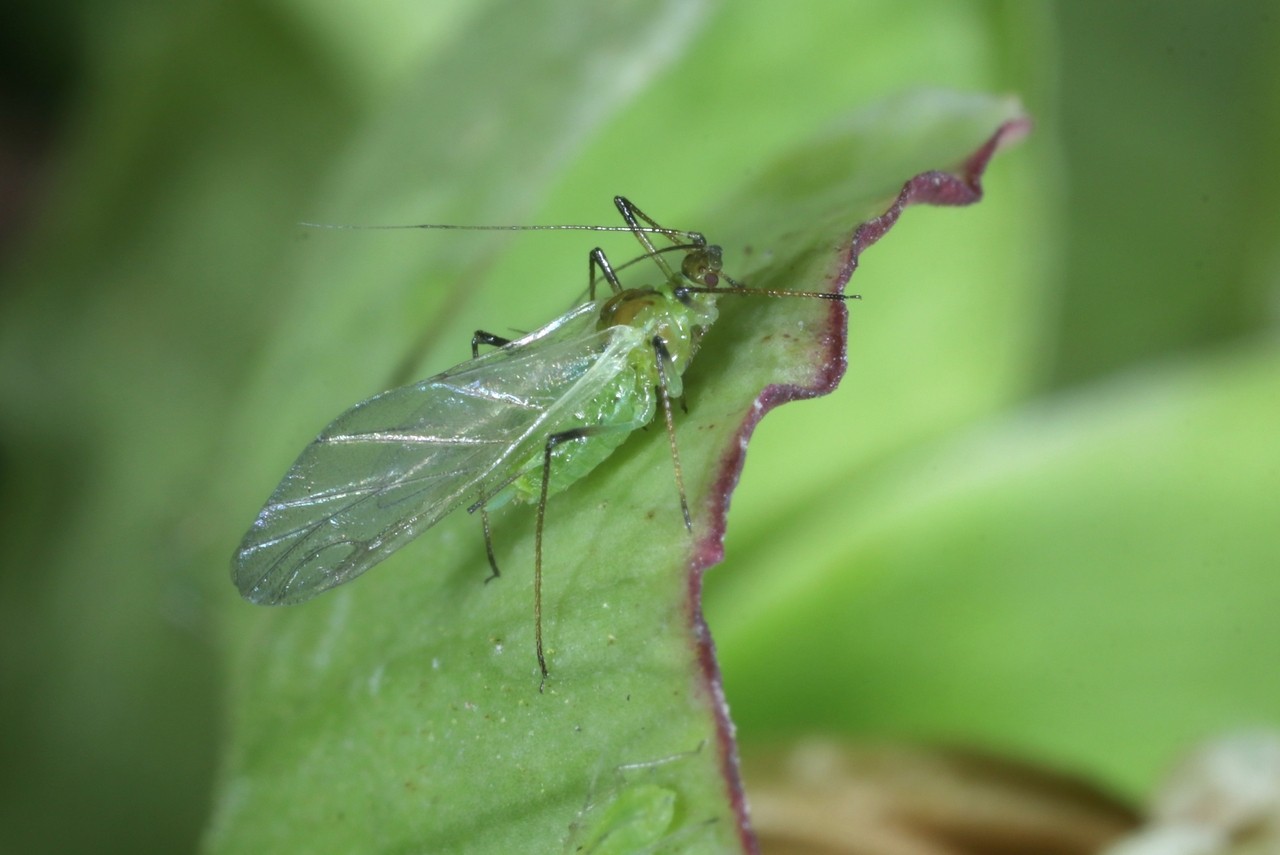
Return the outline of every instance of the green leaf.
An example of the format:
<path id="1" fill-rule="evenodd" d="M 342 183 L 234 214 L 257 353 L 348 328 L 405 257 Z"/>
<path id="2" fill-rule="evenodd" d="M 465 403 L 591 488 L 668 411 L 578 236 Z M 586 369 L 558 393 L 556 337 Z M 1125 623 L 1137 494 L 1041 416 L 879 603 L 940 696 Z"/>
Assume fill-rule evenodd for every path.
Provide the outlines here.
<path id="1" fill-rule="evenodd" d="M 0 580 L 0 726 L 8 736 L 0 805 L 0 849 L 25 852 L 190 851 L 206 821 L 216 762 L 228 768 L 226 711 L 273 632 L 226 581 L 227 554 L 291 457 L 342 405 L 464 358 L 474 328 L 528 329 L 566 309 L 581 286 L 586 245 L 576 236 L 518 239 L 405 232 L 300 232 L 296 220 L 551 222 L 607 220 L 609 195 L 624 192 L 671 224 L 703 228 L 730 244 L 730 270 L 741 275 L 775 240 L 712 210 L 712 202 L 854 107 L 920 84 L 1023 93 L 1038 123 L 1035 138 L 988 175 L 988 202 L 963 212 L 919 209 L 862 260 L 850 309 L 848 370 L 838 394 L 777 409 L 756 429 L 725 537 L 726 565 L 708 577 L 707 608 L 743 744 L 822 727 L 862 739 L 890 734 L 1015 748 L 1137 789 L 1194 734 L 1278 718 L 1264 609 L 1273 599 L 1275 537 L 1257 521 L 1273 508 L 1267 441 L 1279 432 L 1270 389 L 1236 379 L 1268 364 L 1253 336 L 1276 326 L 1276 59 L 1267 0 L 1252 0 L 1228 17 L 1206 4 L 1168 5 L 1157 22 L 1142 7 L 952 2 L 828 3 L 809 16 L 772 1 L 573 3 L 251 0 L 138 7 L 107 2 L 39 5 L 17 18 L 16 78 L 41 81 L 62 67 L 68 88 L 17 90 L 37 111 L 4 127 L 31 195 L 9 194 L 6 236 L 0 292 L 0 510 L 6 554 Z M 1025 562 L 1007 560 L 930 523 L 950 519 L 926 488 L 974 432 L 1010 435 L 1040 407 L 1053 408 L 1064 445 L 1089 444 L 1090 420 L 1069 413 L 1096 404 L 1093 420 L 1136 418 L 1132 400 L 1152 403 L 1146 437 L 1164 433 L 1155 401 L 1193 372 L 1253 403 L 1188 394 L 1223 408 L 1221 423 L 1133 469 L 1080 464 L 1093 486 L 1044 476 L 1001 508 L 977 476 L 947 504 L 990 510 L 979 533 L 998 545 L 1003 518 L 1030 531 Z M 575 846 L 629 830 L 678 844 L 677 820 L 661 831 L 664 782 L 688 747 L 638 760 L 655 774 L 606 769 L 584 781 L 562 838 Z M 694 369 L 700 390 L 724 381 L 721 346 L 751 334 L 725 316 Z M 528 578 L 527 517 L 500 520 L 499 544 L 512 585 Z M 1117 507 L 1095 554 L 1071 497 L 1102 503 L 1112 493 L 1141 498 Z M 429 533 L 428 552 L 455 537 L 480 558 L 474 520 Z M 409 557 L 359 584 L 436 572 L 432 557 Z M 430 631 L 417 611 L 406 630 L 396 609 L 393 634 Z M 980 459 L 1011 478 L 1001 446 Z M 1101 381 L 1053 400 L 1064 379 Z M 659 517 L 673 510 L 671 491 L 654 496 Z M 507 642 L 505 655 L 528 657 L 526 639 Z M 856 546 L 884 530 L 883 550 Z M 656 427 L 631 442 L 662 444 Z M 512 611 L 528 633 L 528 604 Z M 876 514 L 902 507 L 892 527 Z"/>
<path id="2" fill-rule="evenodd" d="M 764 410 L 790 397 L 828 391 L 839 376 L 845 311 L 824 300 L 721 297 L 723 321 L 711 330 L 686 380 L 687 412 L 676 428 L 696 531 L 691 538 L 681 526 L 667 442 L 659 425 L 637 433 L 599 469 L 547 504 L 543 622 L 552 677 L 540 693 L 531 616 L 532 513 L 527 507 L 498 515 L 494 529 L 503 576 L 489 584 L 478 522 L 458 513 L 388 560 L 376 572 L 304 606 L 260 614 L 239 648 L 230 759 L 208 846 L 211 851 L 259 851 L 305 840 L 312 851 L 427 849 L 431 851 L 555 851 L 569 840 L 603 853 L 643 845 L 729 851 L 747 840 L 732 739 L 708 632 L 700 617 L 700 570 L 718 558 L 723 516 L 746 438 Z M 890 103 L 797 149 L 706 222 L 750 286 L 775 289 L 831 290 L 849 277 L 859 252 L 891 225 L 902 205 L 918 200 L 964 205 L 977 199 L 976 180 L 1003 124 L 1018 119 L 1018 105 L 1006 100 L 934 92 Z M 915 173 L 964 163 L 981 150 L 962 178 L 934 174 L 902 184 Z M 889 208 L 883 220 L 854 229 Z"/>
<path id="3" fill-rule="evenodd" d="M 227 581 L 227 554 L 293 454 L 338 409 L 411 373 L 420 377 L 465 357 L 472 329 L 531 328 L 565 309 L 581 286 L 586 244 L 568 237 L 506 242 L 501 236 L 299 231 L 298 219 L 375 224 L 430 219 L 503 222 L 606 219 L 609 194 L 628 192 L 669 223 L 722 229 L 701 210 L 818 127 L 881 94 L 934 79 L 977 90 L 1010 86 L 991 66 L 991 16 L 981 8 L 934 1 L 929 11 L 833 4 L 822 16 L 796 16 L 768 3 L 613 3 L 595 10 L 573 2 L 350 5 L 252 1 L 177 5 L 142 20 L 131 4 L 102 2 L 51 28 L 83 71 L 54 127 L 62 129 L 39 222 L 5 259 L 0 328 L 0 436 L 5 563 L 0 620 L 5 639 L 3 727 L 9 736 L 0 847 L 20 851 L 179 851 L 191 848 L 205 821 L 216 764 L 229 769 L 237 756 L 219 748 L 231 702 L 273 634 Z M 945 254 L 965 270 L 986 271 L 1008 239 L 981 226 L 992 205 L 948 221 L 980 224 Z M 512 580 L 528 579 L 527 518 L 503 520 L 498 542 Z M 602 770 L 599 784 L 574 782 L 601 804 L 636 778 Z M 805 455 L 772 490 L 806 492 L 797 468 L 823 469 L 821 457 Z M 388 634 L 428 631 L 429 614 L 418 611 Z M 444 566 L 409 556 L 402 573 L 434 576 Z M 478 551 L 476 526 L 461 518 L 457 539 Z M 517 593 L 519 628 L 529 633 L 528 600 Z M 582 795 L 571 825 L 593 827 Z M 450 541 L 448 528 L 432 532 L 425 550 Z M 674 507 L 669 486 L 657 498 L 659 514 Z M 1026 329 L 991 315 L 987 329 Z M 640 764 L 689 752 L 672 753 L 628 757 Z M 527 636 L 505 646 L 528 657 Z M 760 533 L 747 515 L 735 529 Z M 390 564 L 372 580 L 397 576 Z"/>

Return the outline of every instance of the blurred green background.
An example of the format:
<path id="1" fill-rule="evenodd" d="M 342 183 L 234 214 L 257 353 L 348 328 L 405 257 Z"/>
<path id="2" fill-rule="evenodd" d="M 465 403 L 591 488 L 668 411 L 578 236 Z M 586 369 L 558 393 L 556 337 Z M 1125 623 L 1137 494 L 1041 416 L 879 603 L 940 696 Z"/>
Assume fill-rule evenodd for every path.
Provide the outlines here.
<path id="1" fill-rule="evenodd" d="M 912 209 L 855 274 L 848 375 L 836 395 L 774 411 L 757 432 L 729 520 L 726 563 L 708 576 L 707 609 L 744 747 L 811 731 L 975 743 L 1086 774 L 1125 793 L 1141 794 L 1181 746 L 1216 730 L 1280 721 L 1274 654 L 1280 647 L 1280 442 L 1280 210 L 1271 158 L 1280 140 L 1280 29 L 1271 3 L 1235 2 L 1225 11 L 1194 3 L 819 2 L 797 11 L 766 2 L 617 4 L 618 51 L 598 39 L 600 13 L 569 3 L 377 3 L 343 8 L 306 0 L 228 3 L 8 5 L 3 14 L 3 281 L 0 292 L 1 758 L 0 852 L 183 851 L 196 846 L 211 798 L 224 701 L 223 638 L 248 621 L 226 574 L 229 551 L 288 459 L 324 420 L 410 366 L 452 364 L 476 327 L 532 325 L 563 309 L 582 279 L 582 246 L 573 240 L 497 240 L 479 263 L 449 235 L 353 245 L 343 291 L 316 290 L 297 262 L 300 218 L 342 222 L 609 222 L 609 196 L 625 192 L 665 223 L 714 230 L 697 217 L 786 147 L 885 95 L 922 86 L 1019 93 L 1037 124 L 1032 138 L 995 160 L 982 204 L 968 211 Z M 569 57 L 593 47 L 603 58 L 585 79 L 522 74 L 521 47 L 535 41 Z M 281 353 L 271 343 L 292 329 L 317 330 L 310 350 Z M 278 416 L 266 425 L 246 415 L 278 395 Z M 297 384 L 284 391 L 266 383 L 285 366 Z"/>

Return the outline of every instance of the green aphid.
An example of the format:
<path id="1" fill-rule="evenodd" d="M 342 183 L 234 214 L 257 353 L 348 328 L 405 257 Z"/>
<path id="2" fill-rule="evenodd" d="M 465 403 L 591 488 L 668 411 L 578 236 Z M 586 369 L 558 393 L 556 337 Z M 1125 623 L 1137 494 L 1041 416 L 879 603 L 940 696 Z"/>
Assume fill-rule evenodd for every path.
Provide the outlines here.
<path id="1" fill-rule="evenodd" d="M 481 514 L 492 577 L 497 576 L 487 513 L 512 501 L 536 504 L 534 600 L 536 656 L 544 680 L 547 675 L 541 624 L 542 544 L 547 499 L 589 474 L 635 430 L 650 423 L 661 408 L 666 425 L 685 525 L 692 528 L 677 451 L 672 402 L 682 397 L 682 378 L 717 315 L 716 300 L 723 294 L 849 299 L 839 293 L 774 291 L 743 287 L 721 271 L 721 247 L 707 243 L 701 233 L 663 228 L 623 197 L 614 198 L 626 226 L 413 226 L 409 228 L 630 231 L 642 246 L 663 277 L 656 286 L 625 288 L 601 249 L 590 252 L 589 301 L 516 341 L 478 331 L 472 341 L 473 359 L 430 378 L 376 395 L 341 414 L 302 452 L 263 507 L 233 556 L 233 578 L 243 597 L 264 606 L 300 603 L 363 573 L 461 506 Z M 598 276 L 612 292 L 597 299 Z M 651 235 L 671 241 L 671 246 L 654 247 Z M 681 254 L 678 270 L 668 261 L 667 254 Z M 481 344 L 498 348 L 480 355 Z"/>

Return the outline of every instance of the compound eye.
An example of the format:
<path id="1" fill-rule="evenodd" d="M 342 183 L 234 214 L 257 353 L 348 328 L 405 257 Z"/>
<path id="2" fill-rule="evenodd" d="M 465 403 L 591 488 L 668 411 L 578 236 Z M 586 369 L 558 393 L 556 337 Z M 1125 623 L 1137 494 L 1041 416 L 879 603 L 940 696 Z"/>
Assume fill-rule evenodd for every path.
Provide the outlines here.
<path id="1" fill-rule="evenodd" d="M 719 280 L 717 274 L 721 266 L 721 254 L 718 246 L 708 246 L 687 253 L 682 262 L 682 275 L 693 281 L 714 288 Z"/>
<path id="2" fill-rule="evenodd" d="M 706 269 L 705 261 L 701 252 L 691 252 L 686 254 L 682 262 L 682 274 L 689 279 L 698 282 L 700 282 Z"/>

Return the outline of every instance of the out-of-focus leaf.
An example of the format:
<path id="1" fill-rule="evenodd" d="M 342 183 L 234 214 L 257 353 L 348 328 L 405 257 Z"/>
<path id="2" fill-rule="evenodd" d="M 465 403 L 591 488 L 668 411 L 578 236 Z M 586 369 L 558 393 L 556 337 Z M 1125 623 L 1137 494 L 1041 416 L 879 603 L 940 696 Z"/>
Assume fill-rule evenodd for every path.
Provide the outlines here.
<path id="1" fill-rule="evenodd" d="M 1273 605 L 1278 601 L 1276 499 L 1280 494 L 1280 350 L 1266 341 L 1118 377 L 1109 383 L 1033 406 L 897 458 L 861 478 L 839 501 L 825 496 L 794 521 L 796 536 L 815 546 L 783 555 L 763 545 L 753 560 L 789 569 L 741 596 L 721 599 L 713 616 L 731 673 L 744 676 L 731 684 L 747 730 L 783 732 L 800 717 L 811 726 L 943 738 L 1024 753 L 1139 791 L 1163 766 L 1171 749 L 1215 728 L 1280 718 L 1280 685 L 1267 677 L 1280 636 Z"/>
<path id="2" fill-rule="evenodd" d="M 1048 853 L 1052 855 L 1092 855 L 1138 825 L 1137 811 L 1087 782 L 1043 768 L 977 752 L 941 748 L 884 744 L 846 744 L 827 739 L 806 739 L 783 751 L 743 750 L 744 771 L 750 784 L 753 819 L 765 852 L 809 853 L 892 853 L 896 855 L 1007 855 L 1012 852 Z"/>

